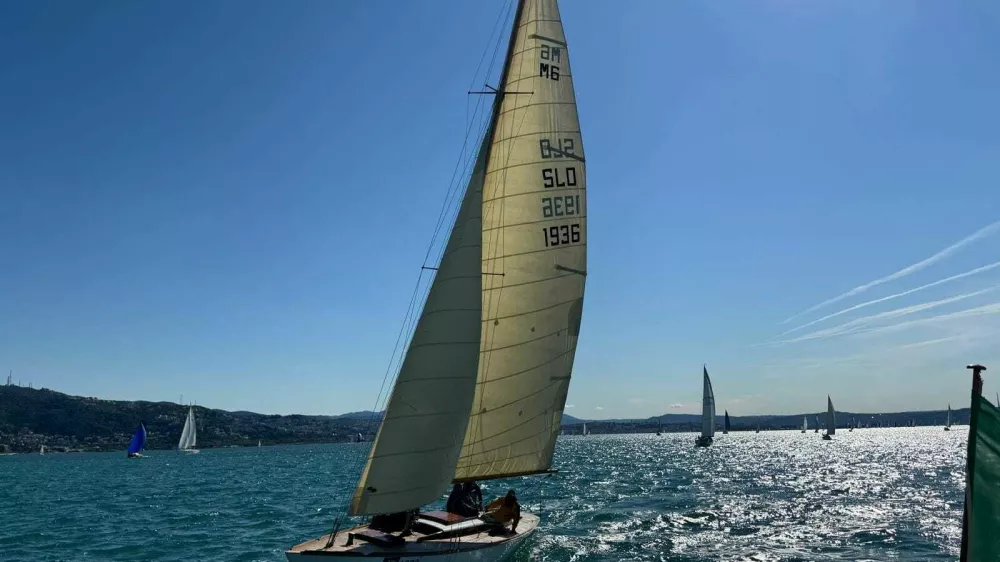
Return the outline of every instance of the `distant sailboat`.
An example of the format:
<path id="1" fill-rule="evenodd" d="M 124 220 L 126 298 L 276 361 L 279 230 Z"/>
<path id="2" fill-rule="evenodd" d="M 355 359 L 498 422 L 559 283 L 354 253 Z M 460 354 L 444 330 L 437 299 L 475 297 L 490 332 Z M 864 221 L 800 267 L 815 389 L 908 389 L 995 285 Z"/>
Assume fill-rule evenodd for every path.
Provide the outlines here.
<path id="1" fill-rule="evenodd" d="M 758 418 L 756 425 L 755 433 L 760 433 L 760 423 Z"/>
<path id="2" fill-rule="evenodd" d="M 712 444 L 715 430 L 715 401 L 714 394 L 709 376 L 707 372 L 707 366 L 703 366 L 703 405 L 701 435 L 695 441 L 696 446 L 706 447 Z"/>
<path id="3" fill-rule="evenodd" d="M 356 443 L 360 443 L 363 441 L 363 437 L 361 433 L 357 433 L 354 439 L 355 444 Z"/>
<path id="4" fill-rule="evenodd" d="M 127 450 L 127 458 L 140 458 L 144 455 L 140 454 L 144 449 L 148 432 L 141 421 L 132 437 Z"/>
<path id="5" fill-rule="evenodd" d="M 257 448 L 258 447 L 259 449 L 262 445 L 261 440 L 258 440 Z"/>
<path id="6" fill-rule="evenodd" d="M 814 433 L 818 433 L 820 425 L 818 415 L 814 415 L 814 423 L 815 427 L 814 429 Z"/>
<path id="7" fill-rule="evenodd" d="M 806 432 L 808 428 L 807 420 L 807 416 L 803 415 L 803 422 L 802 426 L 801 433 L 806 433 Z"/>
<path id="8" fill-rule="evenodd" d="M 179 451 L 190 453 L 198 453 L 199 451 L 195 449 L 196 443 L 196 423 L 194 415 L 193 406 L 191 406 L 184 424 L 179 442 L 177 447 Z"/>
<path id="9" fill-rule="evenodd" d="M 852 420 L 849 426 L 848 432 L 852 432 L 856 426 L 856 419 L 852 417 Z"/>
<path id="10" fill-rule="evenodd" d="M 833 435 L 835 434 L 835 416 L 834 407 L 832 403 L 832 400 L 828 394 L 828 407 L 826 417 L 826 433 L 822 435 L 824 440 L 831 440 Z"/>
<path id="11" fill-rule="evenodd" d="M 44 444 L 42 445 L 41 445 L 39 454 L 42 455 L 46 454 L 45 453 L 45 448 Z"/>
<path id="12" fill-rule="evenodd" d="M 583 436 L 587 436 L 588 434 L 586 423 L 584 423 L 582 424 L 581 435 Z"/>
<path id="13" fill-rule="evenodd" d="M 727 409 L 724 413 L 724 423 L 723 434 L 728 434 L 730 430 L 730 420 Z"/>
<path id="14" fill-rule="evenodd" d="M 945 431 L 950 431 L 951 425 L 951 412 L 950 403 L 948 406 L 946 424 L 944 428 Z"/>

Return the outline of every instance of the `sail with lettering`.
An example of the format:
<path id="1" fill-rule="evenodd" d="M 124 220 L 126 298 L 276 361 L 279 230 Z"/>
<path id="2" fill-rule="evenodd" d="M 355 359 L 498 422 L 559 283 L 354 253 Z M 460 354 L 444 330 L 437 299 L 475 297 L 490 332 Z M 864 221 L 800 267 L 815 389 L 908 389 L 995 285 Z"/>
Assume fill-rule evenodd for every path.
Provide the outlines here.
<path id="1" fill-rule="evenodd" d="M 571 376 L 580 329 L 587 265 L 586 166 L 567 43 L 555 0 L 531 0 L 524 3 L 512 40 L 513 47 L 508 70 L 499 88 L 503 93 L 483 186 L 482 227 L 483 301 L 481 353 L 473 407 L 455 475 L 457 481 L 491 479 L 549 471 Z"/>

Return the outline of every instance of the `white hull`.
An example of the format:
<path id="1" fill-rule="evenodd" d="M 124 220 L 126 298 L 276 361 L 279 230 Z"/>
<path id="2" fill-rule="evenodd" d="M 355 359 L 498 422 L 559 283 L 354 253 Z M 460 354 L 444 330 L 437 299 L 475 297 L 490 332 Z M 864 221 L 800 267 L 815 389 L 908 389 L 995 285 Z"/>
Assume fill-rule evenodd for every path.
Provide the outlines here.
<path id="1" fill-rule="evenodd" d="M 484 533 L 438 540 L 418 541 L 410 539 L 398 546 L 382 546 L 355 540 L 352 546 L 347 546 L 348 534 L 353 531 L 366 528 L 363 526 L 341 531 L 330 548 L 324 548 L 328 536 L 301 544 L 286 552 L 288 562 L 328 560 L 339 562 L 373 562 L 387 560 L 403 562 L 497 562 L 509 559 L 535 530 L 539 523 L 538 516 L 524 513 L 518 527 L 518 534 L 509 536 L 490 536 Z"/>

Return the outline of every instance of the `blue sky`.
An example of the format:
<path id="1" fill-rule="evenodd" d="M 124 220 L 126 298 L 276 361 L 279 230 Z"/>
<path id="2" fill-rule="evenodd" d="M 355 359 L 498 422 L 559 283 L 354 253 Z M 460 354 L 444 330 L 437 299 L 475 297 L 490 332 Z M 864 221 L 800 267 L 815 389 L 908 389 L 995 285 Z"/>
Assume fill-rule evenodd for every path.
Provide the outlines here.
<path id="1" fill-rule="evenodd" d="M 176 400 L 181 394 L 206 406 L 267 412 L 335 413 L 372 407 L 463 141 L 478 64 L 504 1 L 364 2 L 221 0 L 212 3 L 43 1 L 0 4 L 0 368 L 27 382 L 77 394 L 129 399 Z M 1000 74 L 1000 4 L 993 2 L 633 2 L 562 2 L 588 159 L 589 225 L 588 293 L 568 412 L 584 418 L 628 417 L 697 410 L 702 362 L 708 362 L 720 407 L 736 414 L 822 410 L 829 392 L 840 410 L 873 411 L 940 408 L 967 404 L 970 359 L 995 365 L 986 389 L 1000 389 L 1000 267 L 988 269 L 792 329 L 859 304 L 900 293 L 1000 261 L 1000 178 Z M 786 321 L 809 308 L 902 270 L 900 275 Z"/>

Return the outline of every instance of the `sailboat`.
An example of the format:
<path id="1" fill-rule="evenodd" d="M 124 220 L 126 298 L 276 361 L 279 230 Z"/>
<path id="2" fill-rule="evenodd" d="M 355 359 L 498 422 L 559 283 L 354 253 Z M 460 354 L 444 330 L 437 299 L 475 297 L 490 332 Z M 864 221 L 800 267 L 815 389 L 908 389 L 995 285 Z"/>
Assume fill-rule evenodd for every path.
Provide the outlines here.
<path id="1" fill-rule="evenodd" d="M 146 443 L 147 433 L 144 423 L 140 422 L 131 439 L 127 449 L 127 458 L 139 458 L 143 457 L 142 452 Z"/>
<path id="2" fill-rule="evenodd" d="M 803 415 L 803 422 L 802 426 L 801 433 L 806 433 L 806 432 L 808 428 L 807 420 L 807 416 Z"/>
<path id="3" fill-rule="evenodd" d="M 340 518 L 330 534 L 295 546 L 285 553 L 290 562 L 330 555 L 340 562 L 387 560 L 497 561 L 512 555 L 537 529 L 540 517 L 523 509 L 514 533 L 505 532 L 485 517 L 465 517 L 442 511 L 418 511 L 438 499 L 450 484 L 551 473 L 552 459 L 570 382 L 580 326 L 586 275 L 586 210 L 585 163 L 568 52 L 556 0 L 517 0 L 510 39 L 485 134 L 447 242 L 419 316 L 346 515 L 375 517 L 371 522 L 340 531 Z"/>
<path id="4" fill-rule="evenodd" d="M 815 427 L 814 429 L 814 433 L 818 433 L 820 425 L 818 415 L 814 415 L 814 423 Z"/>
<path id="5" fill-rule="evenodd" d="M 728 434 L 730 429 L 730 420 L 727 409 L 724 413 L 724 421 L 723 434 Z"/>
<path id="6" fill-rule="evenodd" d="M 944 428 L 945 431 L 950 431 L 951 425 L 951 412 L 950 403 L 948 406 L 946 424 Z"/>
<path id="7" fill-rule="evenodd" d="M 356 443 L 360 443 L 363 441 L 363 437 L 361 433 L 357 433 L 355 437 L 354 438 L 354 442 Z"/>
<path id="8" fill-rule="evenodd" d="M 706 447 L 712 444 L 715 431 L 715 413 L 716 415 L 714 394 L 709 376 L 707 372 L 707 366 L 703 366 L 703 406 L 701 426 L 701 435 L 695 441 L 696 446 L 702 447 Z"/>
<path id="9" fill-rule="evenodd" d="M 826 417 L 826 433 L 824 433 L 822 438 L 825 440 L 831 440 L 833 435 L 835 434 L 835 416 L 834 407 L 832 403 L 832 400 L 828 394 L 828 407 Z"/>
<path id="10" fill-rule="evenodd" d="M 179 451 L 190 453 L 198 453 L 199 451 L 194 448 L 196 445 L 196 423 L 194 415 L 193 406 L 190 406 L 177 447 Z"/>
<path id="11" fill-rule="evenodd" d="M 42 445 L 41 445 L 39 454 L 42 455 L 46 454 L 45 453 L 45 448 L 44 444 Z"/>
<path id="12" fill-rule="evenodd" d="M 261 440 L 258 440 L 257 448 L 261 448 L 262 444 Z"/>
<path id="13" fill-rule="evenodd" d="M 856 426 L 856 420 L 853 416 L 852 419 L 848 429 L 849 432 L 853 432 L 853 431 Z"/>
<path id="14" fill-rule="evenodd" d="M 755 433 L 759 434 L 760 432 L 760 425 L 759 418 L 756 423 L 756 426 Z"/>
<path id="15" fill-rule="evenodd" d="M 589 434 L 587 428 L 586 423 L 583 423 L 582 425 L 581 434 L 582 436 L 586 436 Z"/>

